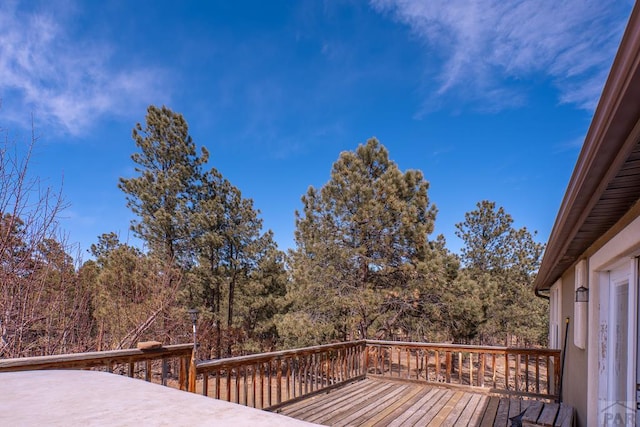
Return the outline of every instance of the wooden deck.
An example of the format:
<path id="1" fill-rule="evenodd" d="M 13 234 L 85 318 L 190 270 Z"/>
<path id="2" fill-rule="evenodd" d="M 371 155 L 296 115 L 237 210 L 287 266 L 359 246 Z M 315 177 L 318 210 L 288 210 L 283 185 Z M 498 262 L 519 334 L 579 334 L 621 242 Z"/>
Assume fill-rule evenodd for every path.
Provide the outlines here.
<path id="1" fill-rule="evenodd" d="M 390 381 L 372 378 L 367 378 L 324 393 L 318 394 L 302 400 L 280 406 L 276 412 L 298 419 L 328 426 L 493 426 L 505 427 L 511 426 L 510 418 L 526 411 L 522 419 L 524 426 L 571 426 L 573 421 L 573 409 L 569 406 L 552 403 L 545 403 L 541 401 L 492 396 L 462 389 L 446 388 L 407 382 Z"/>

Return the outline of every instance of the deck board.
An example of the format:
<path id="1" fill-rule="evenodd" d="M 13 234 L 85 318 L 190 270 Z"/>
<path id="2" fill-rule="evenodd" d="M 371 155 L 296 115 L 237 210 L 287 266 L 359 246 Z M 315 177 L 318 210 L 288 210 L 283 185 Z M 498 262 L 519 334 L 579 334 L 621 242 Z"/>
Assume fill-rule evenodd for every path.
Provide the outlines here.
<path id="1" fill-rule="evenodd" d="M 473 397 L 478 395 L 473 395 L 469 393 L 462 393 L 462 395 L 455 405 L 444 420 L 443 420 L 441 425 L 446 426 L 451 426 L 456 425 L 459 421 L 468 424 L 468 420 L 463 422 L 461 419 L 463 413 L 466 408 L 472 405 L 471 401 Z M 477 402 L 472 404 L 474 405 L 473 410 L 478 403 Z"/>
<path id="2" fill-rule="evenodd" d="M 403 413 L 397 414 L 395 418 L 387 426 L 393 427 L 400 426 L 409 418 L 420 408 L 424 406 L 430 407 L 444 392 L 444 390 L 433 388 L 424 397 L 417 401 L 409 408 Z"/>
<path id="3" fill-rule="evenodd" d="M 403 407 L 408 407 L 429 391 L 422 387 L 413 387 L 410 391 L 405 394 L 402 399 L 396 399 L 396 401 L 385 407 L 378 413 L 361 424 L 364 427 L 379 427 L 388 425 L 389 422 L 394 419 L 396 412 L 404 412 Z"/>
<path id="4" fill-rule="evenodd" d="M 377 414 L 383 409 L 385 405 L 392 403 L 394 399 L 403 394 L 410 386 L 405 387 L 401 387 L 384 394 L 378 394 L 375 396 L 364 399 L 359 403 L 349 408 L 348 413 L 340 413 L 329 419 L 329 424 L 336 426 L 346 426 L 351 425 L 356 421 L 363 418 L 365 416 L 371 416 Z"/>
<path id="5" fill-rule="evenodd" d="M 423 398 L 425 395 L 435 392 L 431 389 L 423 387 L 416 387 L 417 391 L 415 393 L 407 394 L 406 399 L 399 399 L 395 404 L 388 406 L 380 416 L 373 418 L 371 424 L 367 421 L 362 424 L 363 426 L 374 427 L 380 427 L 387 426 L 399 416 L 397 414 L 404 413 L 419 400 Z"/>
<path id="6" fill-rule="evenodd" d="M 573 412 L 572 408 L 565 405 L 546 403 L 540 401 L 494 396 L 465 389 L 449 388 L 410 382 L 393 381 L 376 378 L 367 378 L 324 393 L 320 393 L 303 400 L 281 406 L 276 412 L 298 419 L 328 426 L 363 426 L 372 427 L 395 426 L 445 426 L 506 427 L 511 425 L 510 418 L 525 412 L 526 419 L 533 425 L 548 425 L 552 419 L 556 424 L 564 422 Z"/>
<path id="7" fill-rule="evenodd" d="M 491 427 L 494 425 L 494 421 L 496 416 L 499 405 L 500 398 L 496 396 L 491 396 L 487 404 L 482 415 L 482 418 L 479 424 L 480 427 Z"/>

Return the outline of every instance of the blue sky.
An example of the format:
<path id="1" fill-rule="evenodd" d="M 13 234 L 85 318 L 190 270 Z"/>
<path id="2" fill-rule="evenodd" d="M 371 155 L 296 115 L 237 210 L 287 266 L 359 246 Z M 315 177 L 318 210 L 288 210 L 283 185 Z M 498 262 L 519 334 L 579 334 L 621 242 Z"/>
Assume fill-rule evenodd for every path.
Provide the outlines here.
<path id="1" fill-rule="evenodd" d="M 55 188 L 61 187 L 69 207 L 63 212 L 62 225 L 70 243 L 77 244 L 82 255 L 99 234 L 113 231 L 133 243 L 128 228 L 132 215 L 125 206 L 125 196 L 117 187 L 118 177 L 133 177 L 131 128 L 143 120 L 148 104 L 165 105 L 185 116 L 195 142 L 211 151 L 210 165 L 221 171 L 261 212 L 265 228 L 272 229 L 282 250 L 293 246 L 294 211 L 302 209 L 300 198 L 310 185 L 321 187 L 329 178 L 331 166 L 343 150 L 351 150 L 375 135 L 402 170 L 420 169 L 430 183 L 429 198 L 439 209 L 435 234 L 444 234 L 451 250 L 458 251 L 461 243 L 455 236 L 455 225 L 483 199 L 495 201 L 514 217 L 516 226 L 538 231 L 539 242 L 547 239 L 631 9 L 633 1 L 553 0 L 503 1 L 498 0 L 250 1 L 17 1 L 0 2 L 0 125 L 11 142 L 28 143 L 32 115 L 38 140 L 30 171 Z"/>

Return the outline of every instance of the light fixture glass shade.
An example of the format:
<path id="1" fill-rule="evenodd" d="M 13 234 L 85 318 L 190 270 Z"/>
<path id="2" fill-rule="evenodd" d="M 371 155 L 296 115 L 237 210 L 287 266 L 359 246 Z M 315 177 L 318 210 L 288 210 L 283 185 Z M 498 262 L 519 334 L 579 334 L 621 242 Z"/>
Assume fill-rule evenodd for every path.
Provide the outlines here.
<path id="1" fill-rule="evenodd" d="M 589 289 L 583 286 L 578 287 L 576 290 L 575 302 L 588 302 L 589 300 Z"/>
<path id="2" fill-rule="evenodd" d="M 194 323 L 196 323 L 199 312 L 199 310 L 194 308 L 192 308 L 188 310 L 188 312 L 190 316 L 191 321 Z"/>

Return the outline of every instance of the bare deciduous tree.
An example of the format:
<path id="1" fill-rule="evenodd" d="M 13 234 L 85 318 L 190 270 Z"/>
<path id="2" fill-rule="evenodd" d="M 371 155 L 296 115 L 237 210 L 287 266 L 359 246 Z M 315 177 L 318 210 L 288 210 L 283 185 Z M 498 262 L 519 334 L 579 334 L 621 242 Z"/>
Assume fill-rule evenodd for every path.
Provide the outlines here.
<path id="1" fill-rule="evenodd" d="M 33 131 L 29 142 L 22 144 L 11 139 L 7 129 L 0 129 L 3 141 L 0 150 L 0 357 L 12 357 L 54 353 L 69 350 L 70 341 L 78 341 L 81 337 L 73 323 L 81 313 L 82 302 L 86 296 L 75 294 L 75 271 L 72 260 L 65 252 L 59 234 L 58 215 L 65 206 L 61 191 L 45 185 L 39 179 L 29 174 L 29 164 L 37 139 Z"/>

